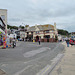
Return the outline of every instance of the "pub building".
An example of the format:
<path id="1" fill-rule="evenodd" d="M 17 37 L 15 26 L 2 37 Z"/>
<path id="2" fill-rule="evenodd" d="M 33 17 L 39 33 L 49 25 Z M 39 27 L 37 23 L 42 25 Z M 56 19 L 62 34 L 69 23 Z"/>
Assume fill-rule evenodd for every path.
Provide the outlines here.
<path id="1" fill-rule="evenodd" d="M 1 17 L 0 18 L 0 46 L 4 45 L 3 44 L 4 37 L 5 33 L 5 26 L 6 26 L 3 21 Z"/>

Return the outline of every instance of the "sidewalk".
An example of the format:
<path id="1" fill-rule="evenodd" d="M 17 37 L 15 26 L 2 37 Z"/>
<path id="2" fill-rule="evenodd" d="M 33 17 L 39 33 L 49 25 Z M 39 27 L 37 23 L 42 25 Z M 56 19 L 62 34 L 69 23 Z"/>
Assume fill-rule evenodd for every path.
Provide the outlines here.
<path id="1" fill-rule="evenodd" d="M 65 55 L 55 68 L 51 73 L 50 75 L 75 75 L 75 46 L 70 47 L 72 46 L 68 47 L 66 47 L 66 43 L 62 43 L 65 45 L 65 50 L 66 50 L 64 54 Z"/>

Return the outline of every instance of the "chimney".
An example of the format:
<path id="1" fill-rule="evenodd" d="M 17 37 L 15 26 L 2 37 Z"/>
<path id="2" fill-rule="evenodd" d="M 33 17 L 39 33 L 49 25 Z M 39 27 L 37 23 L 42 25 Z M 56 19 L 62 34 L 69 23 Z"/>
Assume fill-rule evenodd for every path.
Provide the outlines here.
<path id="1" fill-rule="evenodd" d="M 37 24 L 36 23 L 35 28 L 37 28 Z"/>
<path id="2" fill-rule="evenodd" d="M 54 22 L 54 27 L 56 30 L 56 22 Z"/>

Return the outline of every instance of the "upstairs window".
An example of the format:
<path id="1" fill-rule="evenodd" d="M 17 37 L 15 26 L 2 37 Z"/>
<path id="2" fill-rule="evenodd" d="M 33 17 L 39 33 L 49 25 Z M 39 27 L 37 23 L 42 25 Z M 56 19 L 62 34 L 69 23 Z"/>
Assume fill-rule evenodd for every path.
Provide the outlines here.
<path id="1" fill-rule="evenodd" d="M 30 33 L 33 34 L 33 32 Z"/>
<path id="2" fill-rule="evenodd" d="M 49 33 L 49 30 L 48 30 L 46 31 L 45 32 L 45 33 Z"/>
<path id="3" fill-rule="evenodd" d="M 36 31 L 36 34 L 39 34 L 39 31 Z"/>

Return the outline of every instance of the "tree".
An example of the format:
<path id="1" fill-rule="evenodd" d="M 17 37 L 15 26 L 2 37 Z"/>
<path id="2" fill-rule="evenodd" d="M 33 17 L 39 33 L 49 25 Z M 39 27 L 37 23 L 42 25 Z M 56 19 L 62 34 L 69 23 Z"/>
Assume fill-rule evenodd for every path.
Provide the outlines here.
<path id="1" fill-rule="evenodd" d="M 55 40 L 57 43 L 58 38 L 57 34 L 56 36 L 55 34 Z"/>
<path id="2" fill-rule="evenodd" d="M 68 37 L 69 33 L 67 30 L 60 29 L 58 29 L 58 34 L 65 35 L 67 35 Z"/>
<path id="3" fill-rule="evenodd" d="M 10 29 L 18 29 L 18 27 L 16 26 L 7 25 L 7 28 Z"/>
<path id="4" fill-rule="evenodd" d="M 19 28 L 24 29 L 24 26 L 20 25 Z"/>

